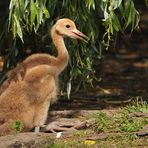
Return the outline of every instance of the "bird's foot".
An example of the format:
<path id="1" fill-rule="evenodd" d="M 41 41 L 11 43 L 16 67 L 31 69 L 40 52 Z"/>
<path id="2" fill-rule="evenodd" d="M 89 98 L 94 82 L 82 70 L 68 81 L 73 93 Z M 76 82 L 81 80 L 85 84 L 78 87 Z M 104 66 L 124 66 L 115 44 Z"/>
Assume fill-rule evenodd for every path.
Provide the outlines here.
<path id="1" fill-rule="evenodd" d="M 90 121 L 88 121 L 82 122 L 77 119 L 69 119 L 65 118 L 61 118 L 59 119 L 58 119 L 49 123 L 46 127 L 42 128 L 41 127 L 41 132 L 50 132 L 54 133 L 61 132 L 65 133 L 70 132 L 76 131 L 80 129 L 83 129 L 89 126 L 89 123 L 91 126 Z"/>
<path id="2" fill-rule="evenodd" d="M 71 131 L 75 130 L 75 129 L 71 127 L 72 128 L 61 126 L 60 127 L 59 122 L 52 122 L 46 126 L 45 131 L 48 132 L 56 133 L 57 132 L 62 131 L 66 132 L 67 131 Z"/>

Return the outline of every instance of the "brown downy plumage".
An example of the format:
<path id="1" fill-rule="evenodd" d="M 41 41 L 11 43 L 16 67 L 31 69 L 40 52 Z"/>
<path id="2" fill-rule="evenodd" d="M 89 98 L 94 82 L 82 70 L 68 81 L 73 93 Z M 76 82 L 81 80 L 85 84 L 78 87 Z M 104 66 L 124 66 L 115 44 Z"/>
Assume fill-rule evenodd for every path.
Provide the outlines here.
<path id="1" fill-rule="evenodd" d="M 69 56 L 66 48 L 64 42 L 64 37 L 67 36 L 71 38 L 84 40 L 89 38 L 76 29 L 74 22 L 69 19 L 59 19 L 56 24 L 52 27 L 51 34 L 52 39 L 58 51 L 58 56 L 54 57 L 47 54 L 34 54 L 29 57 L 20 64 L 13 70 L 10 71 L 8 75 L 8 79 L 4 82 L 1 88 L 0 103 L 0 135 L 3 135 L 16 133 L 14 126 L 17 120 L 21 121 L 23 126 L 21 131 L 28 131 L 35 127 L 40 127 L 45 123 L 47 116 L 49 106 L 51 103 L 56 101 L 57 96 L 58 84 L 57 79 L 58 81 L 58 76 L 64 69 L 67 65 Z"/>

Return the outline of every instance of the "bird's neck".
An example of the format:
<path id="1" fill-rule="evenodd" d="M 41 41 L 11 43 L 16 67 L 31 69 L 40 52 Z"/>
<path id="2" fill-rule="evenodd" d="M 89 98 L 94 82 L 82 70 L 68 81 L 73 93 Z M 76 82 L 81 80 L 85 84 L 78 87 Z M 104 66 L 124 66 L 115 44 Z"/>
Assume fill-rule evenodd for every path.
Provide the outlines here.
<path id="1" fill-rule="evenodd" d="M 51 33 L 51 35 L 53 42 L 55 45 L 58 52 L 58 54 L 56 58 L 56 62 L 55 65 L 60 72 L 62 72 L 66 66 L 67 66 L 69 57 L 68 52 L 65 45 L 63 37 L 57 32 L 56 31 L 54 27 L 53 26 Z"/>

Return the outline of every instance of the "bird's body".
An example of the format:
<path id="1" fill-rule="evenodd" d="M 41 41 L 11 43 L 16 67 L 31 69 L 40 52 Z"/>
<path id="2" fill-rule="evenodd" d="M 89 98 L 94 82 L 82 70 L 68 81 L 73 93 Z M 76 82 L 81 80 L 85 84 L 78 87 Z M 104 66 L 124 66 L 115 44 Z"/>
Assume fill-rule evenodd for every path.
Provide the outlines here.
<path id="1" fill-rule="evenodd" d="M 75 24 L 71 20 L 67 19 L 60 19 L 52 28 L 51 33 L 52 39 L 58 51 L 58 56 L 54 57 L 47 54 L 34 54 L 30 56 L 21 63 L 13 70 L 9 71 L 8 78 L 3 84 L 0 91 L 0 135 L 11 134 L 16 132 L 16 130 L 13 126 L 18 119 L 23 123 L 23 131 L 28 131 L 33 128 L 43 126 L 47 118 L 48 110 L 50 104 L 56 101 L 58 89 L 58 76 L 64 69 L 67 65 L 69 57 L 67 50 L 65 46 L 63 37 L 68 36 L 72 38 L 78 38 L 83 40 L 87 37 L 76 29 Z"/>
<path id="2" fill-rule="evenodd" d="M 1 94 L 0 99 L 0 125 L 1 123 L 0 130 L 0 135 L 4 135 L 8 133 L 16 133 L 15 128 L 12 127 L 18 119 L 22 122 L 24 127 L 24 131 L 32 129 L 34 127 L 43 125 L 46 121 L 49 104 L 49 103 L 53 103 L 56 99 L 57 91 L 58 90 L 57 83 L 57 77 L 54 76 L 49 73 L 50 66 L 46 65 L 39 65 L 41 66 L 36 66 L 30 70 L 27 71 L 23 80 L 19 80 L 15 82 L 13 81 L 3 93 Z M 7 128 L 3 128 L 6 124 Z"/>

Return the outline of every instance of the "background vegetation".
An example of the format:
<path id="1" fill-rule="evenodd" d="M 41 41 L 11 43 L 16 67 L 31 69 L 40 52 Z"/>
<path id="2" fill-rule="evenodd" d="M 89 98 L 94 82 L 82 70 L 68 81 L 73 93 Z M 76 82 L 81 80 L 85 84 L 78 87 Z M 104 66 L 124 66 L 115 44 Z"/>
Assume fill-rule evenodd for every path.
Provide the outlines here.
<path id="1" fill-rule="evenodd" d="M 71 88 L 76 91 L 81 87 L 85 87 L 89 84 L 89 87 L 93 85 L 93 81 L 97 80 L 95 76 L 95 69 L 93 68 L 93 64 L 95 60 L 101 58 L 101 52 L 104 47 L 107 49 L 112 42 L 116 36 L 118 32 L 124 33 L 127 28 L 131 32 L 138 27 L 140 17 L 133 0 L 81 0 L 83 1 L 75 0 L 76 1 L 64 0 L 9 0 L 0 2 L 1 12 L 0 27 L 0 53 L 4 62 L 3 71 L 1 74 L 1 83 L 6 77 L 5 75 L 9 69 L 15 67 L 17 63 L 21 61 L 30 54 L 38 52 L 44 52 L 52 54 L 56 54 L 51 40 L 49 31 L 57 19 L 65 17 L 71 18 L 76 23 L 78 28 L 83 32 L 90 38 L 90 42 L 86 45 L 86 44 L 74 42 L 66 38 L 66 44 L 69 50 L 70 58 L 68 67 L 61 76 L 67 84 L 63 84 L 63 88 L 69 92 L 70 92 Z M 146 5 L 148 0 L 145 0 Z"/>

